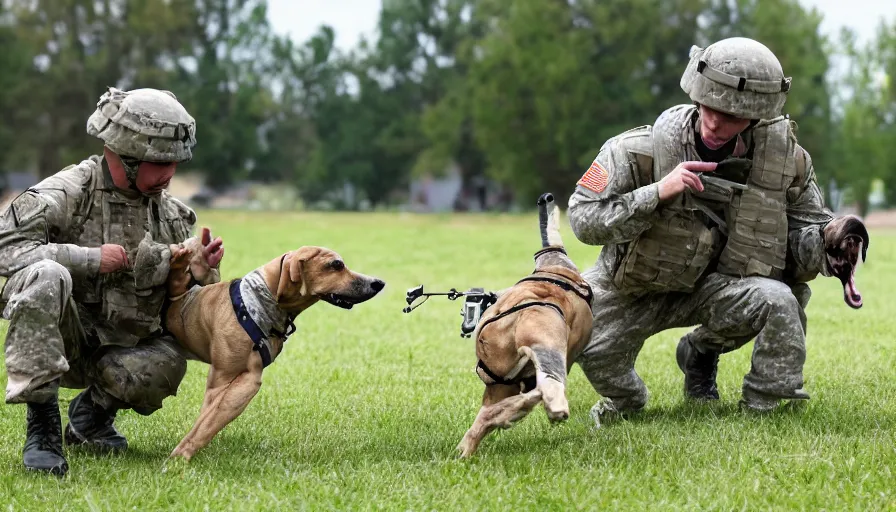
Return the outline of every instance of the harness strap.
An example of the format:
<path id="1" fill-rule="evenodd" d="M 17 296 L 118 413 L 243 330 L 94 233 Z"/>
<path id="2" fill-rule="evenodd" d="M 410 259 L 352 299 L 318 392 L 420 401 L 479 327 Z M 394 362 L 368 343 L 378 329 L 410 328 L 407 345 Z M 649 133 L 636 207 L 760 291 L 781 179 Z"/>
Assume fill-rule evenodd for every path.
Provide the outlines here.
<path id="1" fill-rule="evenodd" d="M 571 291 L 591 305 L 593 298 L 593 292 L 590 287 L 586 285 L 587 292 L 582 292 L 578 287 L 574 286 L 568 282 L 558 279 L 547 277 L 532 276 L 521 279 L 517 284 L 522 282 L 529 281 L 548 282 L 558 286 L 566 291 Z"/>
<path id="2" fill-rule="evenodd" d="M 559 306 L 553 303 L 540 301 L 534 301 L 521 304 L 511 307 L 511 308 L 488 319 L 479 328 L 480 332 L 489 324 L 511 314 L 528 307 L 537 306 L 545 306 L 550 307 L 557 311 L 561 318 L 565 319 L 563 312 Z"/>
<path id="3" fill-rule="evenodd" d="M 519 280 L 517 284 L 527 281 L 548 282 L 557 286 L 567 291 L 571 291 L 591 305 L 593 298 L 593 291 L 587 283 L 583 286 L 588 292 L 583 292 L 577 287 L 563 280 L 547 277 L 531 276 Z M 497 375 L 486 366 L 484 362 L 480 359 L 477 364 L 477 368 L 482 370 L 493 382 L 485 385 L 509 385 L 523 383 L 525 390 L 535 389 L 536 384 L 535 376 L 523 378 L 515 377 L 510 379 L 506 379 Z M 555 303 L 540 301 L 534 301 L 519 304 L 488 319 L 478 328 L 480 332 L 489 324 L 518 311 L 529 307 L 538 306 L 549 307 L 553 309 L 565 320 L 565 316 L 561 308 Z M 565 253 L 562 248 L 545 248 L 540 253 L 556 250 Z"/>
<path id="4" fill-rule="evenodd" d="M 510 385 L 523 383 L 525 391 L 534 389 L 536 385 L 535 376 L 522 378 L 516 377 L 510 379 L 506 379 L 497 375 L 486 366 L 484 362 L 480 359 L 477 364 L 477 368 L 481 369 L 494 382 L 485 384 L 488 386 L 497 384 L 506 385 Z M 486 320 L 479 329 L 480 333 L 488 324 L 518 311 L 529 307 L 540 306 L 553 308 L 565 321 L 565 317 L 560 307 L 554 303 L 538 301 L 519 304 L 493 317 Z"/>
<path id="5" fill-rule="evenodd" d="M 559 252 L 565 255 L 568 255 L 564 247 L 557 246 L 551 246 L 543 248 L 534 254 L 533 258 L 537 260 L 541 255 L 551 252 Z"/>
<path id="6" fill-rule="evenodd" d="M 243 279 L 239 278 L 232 281 L 229 288 L 231 302 L 238 322 L 249 336 L 253 343 L 253 350 L 258 351 L 264 367 L 271 365 L 272 360 L 269 347 L 266 342 L 267 338 L 260 328 L 251 317 L 245 306 L 240 290 L 240 284 Z M 271 330 L 272 334 L 285 340 L 285 339 L 295 331 L 294 319 L 288 317 L 283 331 Z"/>
<path id="7" fill-rule="evenodd" d="M 522 383 L 524 387 L 523 391 L 525 392 L 534 389 L 537 385 L 537 381 L 535 376 L 533 376 L 522 378 L 516 377 L 512 379 L 505 379 L 496 375 L 493 371 L 488 368 L 482 360 L 478 360 L 477 368 L 481 369 L 494 382 L 486 384 L 486 386 L 497 385 L 512 385 Z"/>

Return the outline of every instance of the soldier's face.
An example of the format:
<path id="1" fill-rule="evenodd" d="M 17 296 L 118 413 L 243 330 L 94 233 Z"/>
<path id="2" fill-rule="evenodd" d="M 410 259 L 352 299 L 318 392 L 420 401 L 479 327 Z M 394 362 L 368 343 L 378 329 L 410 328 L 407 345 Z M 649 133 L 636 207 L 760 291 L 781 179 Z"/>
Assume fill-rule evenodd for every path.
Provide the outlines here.
<path id="1" fill-rule="evenodd" d="M 703 142 L 709 149 L 715 150 L 720 148 L 747 128 L 750 124 L 750 120 L 740 118 L 700 105 L 700 135 Z"/>
<path id="2" fill-rule="evenodd" d="M 176 170 L 177 166 L 177 162 L 165 163 L 141 162 L 138 168 L 136 186 L 140 192 L 150 195 L 160 193 L 163 189 L 167 188 Z"/>

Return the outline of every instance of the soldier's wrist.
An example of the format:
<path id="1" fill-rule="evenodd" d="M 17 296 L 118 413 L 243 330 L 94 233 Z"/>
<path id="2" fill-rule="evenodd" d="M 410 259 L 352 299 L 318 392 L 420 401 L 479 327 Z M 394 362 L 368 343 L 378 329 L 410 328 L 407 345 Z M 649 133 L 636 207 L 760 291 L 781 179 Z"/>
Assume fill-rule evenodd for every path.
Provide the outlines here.
<path id="1" fill-rule="evenodd" d="M 660 200 L 659 187 L 659 183 L 655 183 L 639 188 L 633 191 L 634 200 L 632 205 L 634 212 L 639 215 L 647 215 L 652 214 L 656 210 Z"/>
<path id="2" fill-rule="evenodd" d="M 86 273 L 87 277 L 96 277 L 99 273 L 101 262 L 101 255 L 102 251 L 100 247 L 93 247 L 89 248 L 84 248 L 86 255 Z"/>

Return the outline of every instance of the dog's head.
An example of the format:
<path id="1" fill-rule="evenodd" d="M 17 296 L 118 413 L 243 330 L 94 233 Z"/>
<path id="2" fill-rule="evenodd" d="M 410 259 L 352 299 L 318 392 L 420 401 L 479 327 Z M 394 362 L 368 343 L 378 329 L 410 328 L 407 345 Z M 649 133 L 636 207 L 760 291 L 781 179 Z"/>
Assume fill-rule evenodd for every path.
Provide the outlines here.
<path id="1" fill-rule="evenodd" d="M 319 299 L 345 309 L 351 309 L 354 305 L 371 299 L 385 287 L 385 281 L 349 270 L 341 256 L 333 251 L 323 247 L 307 246 L 294 251 L 289 252 L 268 264 L 266 272 L 277 272 L 276 289 L 271 288 L 278 303 L 282 309 L 289 311 L 300 309 Z"/>
<path id="2" fill-rule="evenodd" d="M 857 309 L 863 305 L 862 297 L 855 284 L 855 273 L 860 257 L 863 262 L 865 260 L 869 243 L 869 235 L 862 221 L 854 215 L 847 215 L 833 220 L 825 227 L 824 232 L 825 249 L 831 273 L 841 281 L 844 289 L 844 300 L 851 307 Z"/>

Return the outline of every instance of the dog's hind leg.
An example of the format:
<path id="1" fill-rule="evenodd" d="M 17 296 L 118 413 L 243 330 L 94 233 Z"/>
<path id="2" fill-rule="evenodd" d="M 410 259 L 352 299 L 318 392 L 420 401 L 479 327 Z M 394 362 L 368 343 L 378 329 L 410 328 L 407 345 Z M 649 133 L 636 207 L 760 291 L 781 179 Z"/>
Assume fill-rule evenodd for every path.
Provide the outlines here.
<path id="1" fill-rule="evenodd" d="M 475 452 L 483 438 L 496 428 L 509 429 L 513 424 L 526 416 L 542 399 L 542 393 L 537 389 L 519 395 L 519 385 L 491 385 L 486 388 L 482 406 L 474 422 L 457 447 L 461 458 L 467 458 Z M 507 397 L 496 401 L 494 399 L 501 396 Z"/>
<path id="2" fill-rule="evenodd" d="M 228 383 L 213 388 L 209 386 L 200 414 L 191 430 L 173 451 L 171 457 L 181 456 L 188 460 L 199 450 L 208 444 L 215 435 L 234 419 L 242 413 L 261 387 L 261 368 L 242 373 Z"/>

